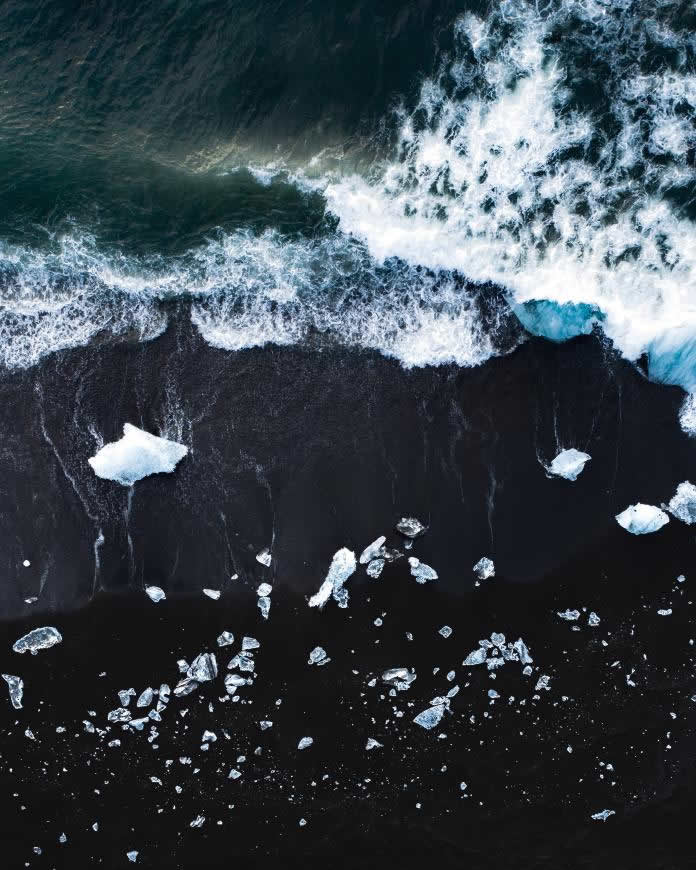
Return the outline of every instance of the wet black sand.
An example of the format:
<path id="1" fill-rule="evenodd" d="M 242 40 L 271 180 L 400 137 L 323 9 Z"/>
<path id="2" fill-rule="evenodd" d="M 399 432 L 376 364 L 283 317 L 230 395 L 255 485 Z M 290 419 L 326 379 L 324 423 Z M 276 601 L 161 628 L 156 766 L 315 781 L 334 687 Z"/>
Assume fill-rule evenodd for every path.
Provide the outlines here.
<path id="1" fill-rule="evenodd" d="M 386 866 L 655 867 L 691 867 L 693 850 L 683 834 L 693 806 L 694 695 L 691 592 L 695 532 L 675 521 L 654 536 L 630 537 L 612 518 L 630 502 L 667 502 L 679 481 L 694 477 L 694 445 L 677 426 L 681 391 L 652 384 L 593 337 L 558 346 L 535 340 L 481 368 L 406 371 L 376 354 L 332 350 L 264 349 L 232 354 L 210 348 L 183 324 L 148 345 L 101 346 L 53 356 L 36 370 L 3 375 L 1 386 L 1 669 L 25 679 L 25 709 L 0 706 L 0 826 L 8 867 L 128 867 L 127 850 L 139 849 L 138 867 L 224 867 L 235 861 L 312 866 Z M 171 700 L 152 745 L 144 733 L 86 734 L 82 719 L 104 729 L 118 689 L 177 682 L 176 659 L 212 649 L 223 628 L 260 639 L 255 684 L 238 693 L 247 703 L 222 703 L 222 677 L 188 698 Z M 403 560 L 386 567 L 380 580 L 369 580 L 362 569 L 349 581 L 350 607 L 310 611 L 305 601 L 320 585 L 334 552 L 344 545 L 359 552 L 403 514 L 415 514 L 431 526 L 412 552 L 439 571 L 440 579 L 420 587 Z M 95 452 L 94 431 L 113 441 L 126 421 L 186 442 L 192 451 L 175 472 L 139 482 L 128 509 L 128 490 L 95 478 L 85 460 Z M 492 681 L 484 668 L 462 668 L 463 658 L 494 630 L 527 642 L 535 661 L 531 678 L 509 662 Z M 547 479 L 538 459 L 551 460 L 559 446 L 583 448 L 593 456 L 577 483 Z M 64 643 L 35 657 L 14 655 L 10 645 L 22 632 L 44 623 L 61 629 Z M 426 733 L 411 718 L 455 683 L 461 687 L 440 727 Z M 416 667 L 417 681 L 395 699 L 368 680 L 396 664 Z M 476 587 L 470 566 L 483 554 L 496 560 L 496 577 Z M 260 620 L 254 589 L 263 580 L 274 583 L 270 620 Z M 145 583 L 163 586 L 169 599 L 156 606 L 140 591 Z M 307 655 L 320 644 L 333 660 L 323 668 L 308 667 Z M 586 607 L 576 632 L 555 611 Z M 254 560 L 263 546 L 272 546 L 273 562 L 268 570 Z M 204 727 L 219 734 L 207 753 L 199 749 Z M 589 818 L 604 807 L 617 811 L 605 824 Z M 550 691 L 533 691 L 540 674 L 551 675 Z M 201 595 L 203 586 L 223 590 L 217 603 Z M 95 572 L 94 545 L 100 530 L 105 538 Z M 218 654 L 221 672 L 239 644 Z M 315 746 L 298 753 L 297 741 L 313 735 Z M 385 748 L 365 752 L 366 737 L 377 738 Z M 590 609 L 602 618 L 597 628 L 586 626 Z M 231 766 L 244 771 L 238 782 L 226 779 Z M 207 818 L 201 830 L 188 827 L 199 813 Z M 448 640 L 437 634 L 443 623 L 455 629 Z M 490 705 L 488 688 L 502 696 Z"/>

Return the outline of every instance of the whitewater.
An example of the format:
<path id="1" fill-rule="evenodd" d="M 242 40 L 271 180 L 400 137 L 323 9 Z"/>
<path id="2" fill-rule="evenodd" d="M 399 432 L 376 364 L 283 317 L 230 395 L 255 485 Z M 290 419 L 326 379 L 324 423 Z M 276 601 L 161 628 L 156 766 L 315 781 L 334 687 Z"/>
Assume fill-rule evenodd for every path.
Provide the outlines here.
<path id="1" fill-rule="evenodd" d="M 680 421 L 686 430 L 696 430 L 696 211 L 696 36 L 681 24 L 676 4 L 584 1 L 540 6 L 506 2 L 483 20 L 469 13 L 456 22 L 451 49 L 441 57 L 436 73 L 422 81 L 416 101 L 399 101 L 388 120 L 388 145 L 374 143 L 372 168 L 357 174 L 347 165 L 324 167 L 320 156 L 301 167 L 275 163 L 217 172 L 251 172 L 257 186 L 292 185 L 300 198 L 322 197 L 324 216 L 320 226 L 292 233 L 273 228 L 219 227 L 184 253 L 137 255 L 100 242 L 98 228 L 77 225 L 40 246 L 0 242 L 0 362 L 9 367 L 27 367 L 54 351 L 110 337 L 147 340 L 161 334 L 182 304 L 205 340 L 232 351 L 267 344 L 301 344 L 316 336 L 396 357 L 405 367 L 450 364 L 473 366 L 513 349 L 529 333 L 559 342 L 597 330 L 628 360 L 646 359 L 651 379 L 681 386 L 687 393 Z M 592 64 L 601 79 L 601 99 L 583 96 L 583 65 Z"/>

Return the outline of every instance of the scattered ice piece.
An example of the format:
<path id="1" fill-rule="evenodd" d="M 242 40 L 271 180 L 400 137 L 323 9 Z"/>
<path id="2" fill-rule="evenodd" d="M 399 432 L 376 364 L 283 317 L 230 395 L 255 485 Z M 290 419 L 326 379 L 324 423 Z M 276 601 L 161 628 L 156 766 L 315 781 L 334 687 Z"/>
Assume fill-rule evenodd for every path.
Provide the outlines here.
<path id="1" fill-rule="evenodd" d="M 298 750 L 303 750 L 311 746 L 314 742 L 312 737 L 302 737 L 298 743 Z"/>
<path id="2" fill-rule="evenodd" d="M 268 619 L 270 611 L 271 604 L 271 600 L 269 596 L 259 596 L 257 599 L 257 605 L 260 611 L 263 618 Z"/>
<path id="3" fill-rule="evenodd" d="M 499 693 L 495 690 L 493 689 L 489 689 L 487 694 L 489 698 L 494 700 L 500 697 Z"/>
<path id="4" fill-rule="evenodd" d="M 678 485 L 676 492 L 670 501 L 668 507 L 669 512 L 676 518 L 689 525 L 696 523 L 696 487 L 688 481 L 684 481 Z"/>
<path id="5" fill-rule="evenodd" d="M 239 770 L 233 768 L 228 775 L 228 779 L 236 780 L 237 779 L 241 778 L 242 774 Z"/>
<path id="6" fill-rule="evenodd" d="M 259 725 L 262 731 L 270 729 L 273 725 L 273 722 L 269 720 L 263 720 L 259 722 Z"/>
<path id="7" fill-rule="evenodd" d="M 247 684 L 247 680 L 239 674 L 227 674 L 224 679 L 225 688 L 229 695 L 233 695 L 239 687 Z"/>
<path id="8" fill-rule="evenodd" d="M 205 822 L 205 817 L 199 814 L 194 820 L 190 822 L 190 828 L 200 828 Z"/>
<path id="9" fill-rule="evenodd" d="M 528 665 L 523 668 L 522 672 L 524 676 L 531 676 L 533 672 L 532 666 Z"/>
<path id="10" fill-rule="evenodd" d="M 513 648 L 518 655 L 520 662 L 524 665 L 529 665 L 533 663 L 533 660 L 530 655 L 527 646 L 520 637 L 513 645 Z"/>
<path id="11" fill-rule="evenodd" d="M 148 596 L 153 602 L 157 603 L 162 600 L 166 600 L 166 595 L 163 589 L 157 586 L 152 585 L 145 587 L 145 591 Z"/>
<path id="12" fill-rule="evenodd" d="M 463 666 L 473 666 L 483 664 L 486 660 L 487 653 L 485 648 L 481 647 L 470 653 L 463 662 Z"/>
<path id="13" fill-rule="evenodd" d="M 365 750 L 371 750 L 377 748 L 383 748 L 383 744 L 373 738 L 368 738 L 366 743 Z"/>
<path id="14" fill-rule="evenodd" d="M 127 857 L 130 862 L 135 863 L 137 860 L 139 852 L 136 850 L 132 850 L 126 853 Z"/>
<path id="15" fill-rule="evenodd" d="M 260 648 L 260 644 L 258 640 L 252 637 L 244 636 L 242 640 L 242 651 L 245 652 L 251 650 Z"/>
<path id="16" fill-rule="evenodd" d="M 591 459 L 590 455 L 574 448 L 561 451 L 547 468 L 548 473 L 554 476 L 561 477 L 571 481 L 575 481 L 584 468 L 585 463 Z"/>
<path id="17" fill-rule="evenodd" d="M 183 659 L 179 659 L 176 663 L 180 673 L 186 674 L 189 668 L 188 662 Z"/>
<path id="18" fill-rule="evenodd" d="M 188 448 L 176 442 L 155 436 L 126 422 L 123 428 L 124 436 L 118 441 L 107 444 L 99 450 L 95 456 L 89 458 L 88 462 L 98 477 L 114 481 L 125 486 L 130 486 L 145 477 L 156 473 L 173 472 L 179 462 L 188 452 Z"/>
<path id="19" fill-rule="evenodd" d="M 270 567 L 272 560 L 272 556 L 268 548 L 265 548 L 259 552 L 256 557 L 256 561 L 266 567 Z"/>
<path id="20" fill-rule="evenodd" d="M 666 609 L 658 609 L 657 611 L 658 615 L 665 616 L 667 616 L 672 615 L 672 611 L 671 607 Z"/>
<path id="21" fill-rule="evenodd" d="M 53 627 L 44 627 L 35 629 L 18 639 L 13 646 L 13 650 L 18 653 L 22 654 L 28 650 L 33 654 L 37 654 L 38 650 L 47 649 L 57 644 L 62 642 L 62 637 L 59 631 Z"/>
<path id="22" fill-rule="evenodd" d="M 541 675 L 535 687 L 535 691 L 543 690 L 550 690 L 550 677 L 547 675 Z"/>
<path id="23" fill-rule="evenodd" d="M 567 621 L 573 621 L 578 620 L 580 616 L 580 612 L 578 610 L 574 610 L 566 609 L 566 611 L 556 613 L 560 618 Z"/>
<path id="24" fill-rule="evenodd" d="M 63 844 L 67 842 L 67 837 L 65 833 L 61 833 L 58 839 L 61 844 Z"/>
<path id="25" fill-rule="evenodd" d="M 308 660 L 308 664 L 313 665 L 315 664 L 322 665 L 330 661 L 325 650 L 321 647 L 317 646 L 310 653 Z"/>
<path id="26" fill-rule="evenodd" d="M 449 626 L 445 625 L 440 628 L 438 633 L 445 638 L 449 638 L 454 630 Z"/>
<path id="27" fill-rule="evenodd" d="M 427 527 L 422 524 L 419 520 L 413 517 L 402 517 L 397 523 L 395 527 L 398 532 L 408 538 L 415 538 L 421 536 L 427 531 Z"/>
<path id="28" fill-rule="evenodd" d="M 299 826 L 302 827 L 306 826 L 307 822 L 306 819 L 302 818 L 299 821 Z"/>
<path id="29" fill-rule="evenodd" d="M 257 589 L 257 596 L 262 597 L 266 597 L 270 596 L 272 592 L 272 588 L 271 584 L 263 582 L 259 585 Z"/>
<path id="30" fill-rule="evenodd" d="M 202 738 L 202 743 L 211 743 L 217 741 L 217 734 L 206 729 L 203 731 Z"/>
<path id="31" fill-rule="evenodd" d="M 615 517 L 620 526 L 635 535 L 653 533 L 669 522 L 669 517 L 665 512 L 655 506 L 638 503 L 629 507 Z"/>
<path id="32" fill-rule="evenodd" d="M 148 687 L 141 694 L 137 699 L 136 706 L 140 708 L 147 707 L 151 705 L 153 700 L 153 692 L 152 688 Z"/>
<path id="33" fill-rule="evenodd" d="M 363 550 L 359 558 L 359 564 L 366 564 L 377 558 L 381 555 L 382 548 L 386 540 L 386 536 L 380 536 Z"/>
<path id="34" fill-rule="evenodd" d="M 232 632 L 225 630 L 219 635 L 217 639 L 217 643 L 219 647 L 223 647 L 231 645 L 234 643 L 234 636 Z"/>
<path id="35" fill-rule="evenodd" d="M 35 741 L 36 739 L 35 735 L 34 734 L 31 729 L 27 728 L 24 733 L 27 738 Z"/>
<path id="36" fill-rule="evenodd" d="M 615 815 L 615 811 L 613 810 L 605 809 L 592 815 L 591 818 L 594 820 L 606 821 L 610 816 Z"/>
<path id="37" fill-rule="evenodd" d="M 588 617 L 588 626 L 595 627 L 600 624 L 600 618 L 593 610 Z"/>
<path id="38" fill-rule="evenodd" d="M 466 782 L 460 782 L 460 790 L 463 792 L 467 790 L 468 786 Z"/>
<path id="39" fill-rule="evenodd" d="M 421 562 L 415 557 L 409 557 L 408 561 L 411 569 L 411 575 L 415 578 L 418 583 L 423 584 L 430 580 L 434 580 L 438 579 L 438 575 L 433 568 L 426 564 Z"/>
<path id="40" fill-rule="evenodd" d="M 221 594 L 220 590 L 216 590 L 208 588 L 204 588 L 202 593 L 213 600 L 219 600 Z"/>
<path id="41" fill-rule="evenodd" d="M 347 591 L 342 588 L 344 584 L 356 570 L 357 565 L 355 555 L 352 551 L 346 548 L 342 548 L 334 554 L 328 573 L 319 590 L 309 601 L 309 606 L 322 608 L 332 594 L 339 607 L 347 607 Z"/>
<path id="42" fill-rule="evenodd" d="M 495 568 L 494 563 L 489 557 L 482 557 L 473 567 L 473 572 L 479 579 L 484 580 L 495 576 Z"/>
<path id="43" fill-rule="evenodd" d="M 391 686 L 398 691 L 406 691 L 415 680 L 417 675 L 414 669 L 410 669 L 403 667 L 399 667 L 385 670 L 382 675 L 382 681 L 386 684 Z"/>
<path id="44" fill-rule="evenodd" d="M 200 682 L 210 681 L 217 676 L 218 670 L 216 658 L 214 654 L 205 652 L 198 655 L 194 660 L 187 672 L 188 678 Z"/>
<path id="45" fill-rule="evenodd" d="M 440 722 L 444 714 L 445 704 L 436 704 L 418 714 L 412 721 L 425 729 L 429 730 L 437 726 Z"/>
<path id="46" fill-rule="evenodd" d="M 110 711 L 107 715 L 107 721 L 115 723 L 127 723 L 131 721 L 132 715 L 129 710 L 124 707 L 120 707 Z"/>
<path id="47" fill-rule="evenodd" d="M 26 567 L 30 567 L 31 563 L 30 560 L 26 559 L 23 562 L 23 566 Z"/>
<path id="48" fill-rule="evenodd" d="M 366 571 L 367 575 L 374 579 L 378 579 L 381 574 L 385 563 L 385 560 L 381 558 L 370 560 L 367 566 Z"/>
<path id="49" fill-rule="evenodd" d="M 2 677 L 8 685 L 10 701 L 14 709 L 22 709 L 22 702 L 24 685 L 23 681 L 20 677 L 3 673 Z"/>
<path id="50" fill-rule="evenodd" d="M 34 596 L 27 598 L 23 601 L 27 604 L 32 604 L 37 602 L 38 601 L 38 597 Z"/>

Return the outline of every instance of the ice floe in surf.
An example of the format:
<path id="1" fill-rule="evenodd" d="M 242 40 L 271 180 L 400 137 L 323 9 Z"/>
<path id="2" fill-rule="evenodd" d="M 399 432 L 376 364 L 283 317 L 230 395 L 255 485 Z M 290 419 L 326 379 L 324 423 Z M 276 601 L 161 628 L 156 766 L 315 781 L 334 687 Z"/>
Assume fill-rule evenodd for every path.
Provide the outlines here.
<path id="1" fill-rule="evenodd" d="M 220 590 L 217 590 L 208 588 L 204 588 L 202 591 L 204 595 L 208 597 L 213 600 L 219 600 L 221 595 Z"/>
<path id="2" fill-rule="evenodd" d="M 145 591 L 149 598 L 155 603 L 159 602 L 166 599 L 166 595 L 164 591 L 160 587 L 156 586 L 145 586 Z"/>
<path id="3" fill-rule="evenodd" d="M 638 503 L 628 507 L 615 518 L 619 525 L 632 534 L 638 535 L 656 532 L 669 522 L 669 516 L 659 508 L 651 505 Z"/>
<path id="4" fill-rule="evenodd" d="M 34 655 L 40 650 L 51 648 L 57 644 L 61 643 L 63 638 L 58 630 L 54 627 L 42 627 L 33 630 L 20 638 L 13 644 L 13 651 L 21 654 L 29 650 Z"/>
<path id="5" fill-rule="evenodd" d="M 14 709 L 22 709 L 22 704 L 24 685 L 23 680 L 17 676 L 4 673 L 1 675 L 8 685 L 9 695 L 11 703 Z"/>
<path id="6" fill-rule="evenodd" d="M 107 444 L 87 460 L 97 476 L 104 479 L 111 480 L 126 486 L 131 486 L 138 481 L 152 474 L 173 472 L 177 465 L 188 452 L 188 448 L 181 444 L 148 433 L 126 422 L 123 428 L 124 436 L 118 441 Z"/>
<path id="7" fill-rule="evenodd" d="M 489 557 L 482 557 L 473 567 L 474 574 L 481 580 L 492 578 L 495 574 L 495 568 L 494 563 Z"/>
<path id="8" fill-rule="evenodd" d="M 562 450 L 547 467 L 547 471 L 551 476 L 561 477 L 571 481 L 575 481 L 584 468 L 585 464 L 591 459 L 590 455 L 574 448 Z"/>
<path id="9" fill-rule="evenodd" d="M 332 562 L 326 577 L 317 593 L 310 598 L 309 607 L 317 607 L 321 609 L 332 595 L 338 606 L 344 608 L 348 606 L 348 592 L 344 588 L 344 584 L 352 575 L 356 571 L 357 565 L 355 554 L 347 548 L 342 548 L 333 555 Z"/>
<path id="10" fill-rule="evenodd" d="M 684 481 L 678 485 L 676 492 L 670 501 L 668 507 L 669 512 L 677 519 L 689 525 L 696 523 L 696 487 L 688 481 Z"/>

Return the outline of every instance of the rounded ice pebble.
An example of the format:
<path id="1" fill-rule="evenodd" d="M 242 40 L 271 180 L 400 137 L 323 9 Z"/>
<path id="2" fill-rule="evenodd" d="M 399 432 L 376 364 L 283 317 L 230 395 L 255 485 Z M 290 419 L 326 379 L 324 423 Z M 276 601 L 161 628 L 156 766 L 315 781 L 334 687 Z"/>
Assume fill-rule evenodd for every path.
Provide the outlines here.
<path id="1" fill-rule="evenodd" d="M 26 559 L 23 562 L 23 566 L 26 567 L 30 567 L 31 563 L 30 560 Z"/>
<path id="2" fill-rule="evenodd" d="M 638 503 L 628 507 L 615 517 L 620 526 L 632 534 L 636 535 L 652 533 L 657 531 L 669 522 L 669 517 L 665 512 L 655 506 Z"/>
<path id="3" fill-rule="evenodd" d="M 95 456 L 89 458 L 88 462 L 98 477 L 114 481 L 125 486 L 130 486 L 145 477 L 156 473 L 173 472 L 177 464 L 188 452 L 188 448 L 181 444 L 148 433 L 126 422 L 123 428 L 124 436 L 118 441 L 107 444 L 98 451 Z"/>

